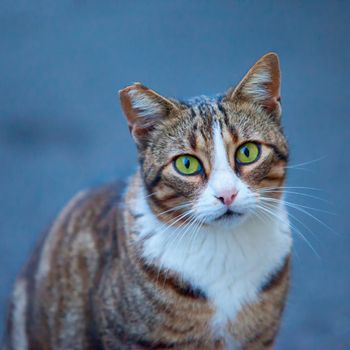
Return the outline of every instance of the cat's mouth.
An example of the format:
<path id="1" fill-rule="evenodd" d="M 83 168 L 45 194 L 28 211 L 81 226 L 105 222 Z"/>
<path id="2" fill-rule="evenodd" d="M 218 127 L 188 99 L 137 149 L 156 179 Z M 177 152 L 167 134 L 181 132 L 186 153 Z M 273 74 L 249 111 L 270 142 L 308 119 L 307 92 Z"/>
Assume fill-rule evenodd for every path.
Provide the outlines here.
<path id="1" fill-rule="evenodd" d="M 227 219 L 235 217 L 240 217 L 244 215 L 245 214 L 234 211 L 230 209 L 226 209 L 228 210 L 223 214 L 215 219 L 215 221 L 223 219 Z"/>

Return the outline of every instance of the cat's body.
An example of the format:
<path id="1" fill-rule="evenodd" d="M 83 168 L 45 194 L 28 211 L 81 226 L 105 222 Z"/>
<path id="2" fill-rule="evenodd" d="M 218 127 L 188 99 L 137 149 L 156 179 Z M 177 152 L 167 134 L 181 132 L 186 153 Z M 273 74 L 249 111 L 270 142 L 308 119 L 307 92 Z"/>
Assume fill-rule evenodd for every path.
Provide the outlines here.
<path id="1" fill-rule="evenodd" d="M 280 198 L 281 192 L 271 190 L 284 184 L 287 146 L 279 124 L 279 88 L 275 88 L 278 63 L 276 56 L 271 54 L 260 59 L 237 89 L 218 99 L 203 98 L 186 103 L 166 99 L 138 84 L 124 89 L 121 93 L 123 107 L 139 149 L 140 169 L 130 181 L 126 191 L 116 185 L 79 194 L 71 201 L 51 227 L 16 284 L 9 315 L 5 349 L 271 349 L 277 332 L 288 288 L 291 241 L 287 214 Z M 231 154 L 246 140 L 259 142 L 259 153 L 253 161 L 236 164 Z M 266 195 L 269 206 L 259 213 L 258 195 Z M 186 168 L 178 167 L 177 159 L 184 154 Z M 252 155 L 255 148 L 250 148 L 251 155 L 246 149 L 242 159 Z M 246 95 L 258 91 L 257 99 Z M 263 97 L 264 88 L 268 93 Z"/>

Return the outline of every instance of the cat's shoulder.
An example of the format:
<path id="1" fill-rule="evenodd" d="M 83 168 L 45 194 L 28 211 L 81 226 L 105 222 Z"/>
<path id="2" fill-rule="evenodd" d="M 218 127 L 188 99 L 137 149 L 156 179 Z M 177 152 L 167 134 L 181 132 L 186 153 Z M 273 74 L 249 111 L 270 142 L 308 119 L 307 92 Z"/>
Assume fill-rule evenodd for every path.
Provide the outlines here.
<path id="1" fill-rule="evenodd" d="M 99 242 L 113 235 L 116 231 L 117 220 L 120 215 L 120 204 L 125 186 L 122 182 L 115 182 L 101 187 L 80 191 L 67 203 L 43 235 L 24 271 L 25 276 L 29 270 L 29 272 L 37 271 L 36 276 L 37 282 L 47 276 L 51 268 L 55 265 L 58 260 L 72 259 L 78 252 L 73 252 L 75 246 L 79 247 L 79 251 L 85 250 L 88 255 L 91 245 L 99 246 Z"/>
<path id="2" fill-rule="evenodd" d="M 55 221 L 56 224 L 65 223 L 82 228 L 95 225 L 104 220 L 111 211 L 117 212 L 120 206 L 125 187 L 125 183 L 121 182 L 114 182 L 103 186 L 92 188 L 78 192 L 68 203 L 63 209 Z"/>

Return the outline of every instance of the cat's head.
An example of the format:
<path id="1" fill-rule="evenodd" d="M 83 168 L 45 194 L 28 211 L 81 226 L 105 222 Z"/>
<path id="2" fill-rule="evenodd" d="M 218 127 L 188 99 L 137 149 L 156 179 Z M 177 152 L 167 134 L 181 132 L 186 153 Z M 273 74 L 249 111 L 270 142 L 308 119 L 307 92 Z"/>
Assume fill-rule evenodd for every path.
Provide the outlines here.
<path id="1" fill-rule="evenodd" d="M 238 223 L 259 210 L 271 210 L 281 194 L 280 188 L 285 180 L 285 168 L 288 156 L 288 148 L 280 123 L 281 108 L 280 103 L 280 72 L 277 54 L 269 53 L 261 58 L 249 71 L 239 84 L 222 95 L 213 98 L 198 97 L 185 102 L 167 98 L 138 83 L 129 86 L 120 91 L 121 103 L 128 121 L 129 127 L 138 148 L 141 173 L 143 178 L 148 204 L 161 221 L 177 224 L 196 220 L 208 225 Z"/>

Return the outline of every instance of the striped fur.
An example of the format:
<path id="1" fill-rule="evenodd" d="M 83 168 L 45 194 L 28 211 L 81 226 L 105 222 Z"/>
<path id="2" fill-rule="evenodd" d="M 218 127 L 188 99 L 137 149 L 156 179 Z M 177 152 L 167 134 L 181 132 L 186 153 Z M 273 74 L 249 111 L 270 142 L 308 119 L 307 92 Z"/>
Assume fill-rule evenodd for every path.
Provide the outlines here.
<path id="1" fill-rule="evenodd" d="M 100 189 L 83 192 L 74 197 L 46 233 L 17 282 L 9 309 L 4 350 L 47 349 L 272 349 L 279 325 L 288 289 L 291 241 L 287 215 L 282 202 L 269 207 L 273 215 L 265 218 L 258 215 L 262 197 L 281 200 L 280 190 L 262 195 L 261 189 L 283 186 L 288 155 L 288 148 L 280 123 L 279 72 L 277 56 L 270 53 L 258 61 L 238 86 L 215 98 L 199 97 L 185 102 L 166 98 L 137 83 L 121 91 L 121 102 L 138 149 L 140 166 L 123 193 L 124 184 L 114 184 Z M 200 159 L 204 171 L 194 176 L 184 176 L 175 171 L 173 161 L 180 154 L 191 154 Z M 236 149 L 247 141 L 259 142 L 261 149 L 260 159 L 244 167 L 235 161 Z M 229 209 L 240 215 L 225 217 L 226 206 L 217 198 L 220 193 L 234 187 L 238 194 Z"/>

